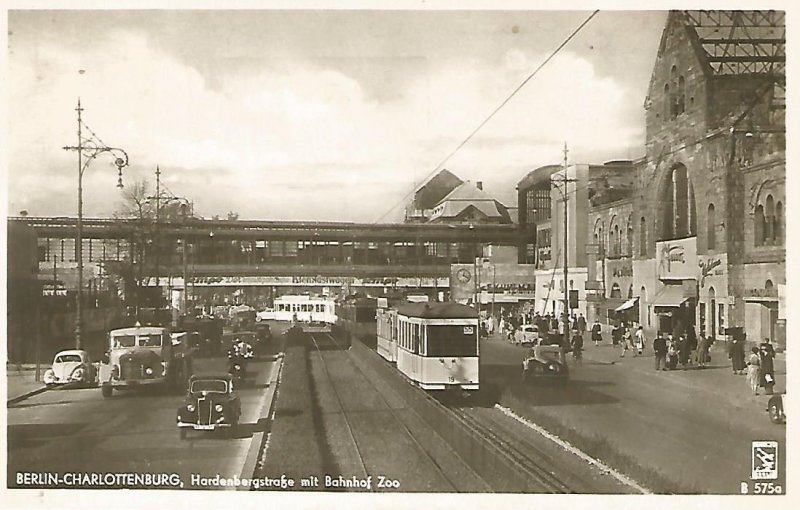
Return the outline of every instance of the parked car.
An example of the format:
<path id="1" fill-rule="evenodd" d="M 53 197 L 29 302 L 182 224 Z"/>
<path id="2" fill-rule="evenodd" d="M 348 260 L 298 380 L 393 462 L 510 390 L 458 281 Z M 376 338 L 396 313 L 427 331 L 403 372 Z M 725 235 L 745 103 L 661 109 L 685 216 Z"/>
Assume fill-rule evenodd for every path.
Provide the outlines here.
<path id="1" fill-rule="evenodd" d="M 780 394 L 778 395 L 774 395 L 769 399 L 768 404 L 767 411 L 772 422 L 778 424 L 786 424 L 786 417 L 784 409 L 784 394 Z"/>
<path id="2" fill-rule="evenodd" d="M 83 350 L 66 350 L 57 353 L 54 358 L 52 368 L 47 370 L 44 375 L 44 381 L 46 385 L 51 386 L 69 383 L 78 383 L 90 385 L 97 383 L 97 371 L 95 367 L 91 362 L 87 352 Z"/>
<path id="3" fill-rule="evenodd" d="M 275 308 L 265 308 L 267 309 L 257 312 L 256 317 L 256 322 L 260 322 L 266 320 L 275 320 Z"/>
<path id="4" fill-rule="evenodd" d="M 233 378 L 230 373 L 210 373 L 193 375 L 190 379 L 188 391 L 184 403 L 177 409 L 177 425 L 179 429 L 180 439 L 185 439 L 188 430 L 225 430 L 228 436 L 234 436 L 241 414 L 241 401 L 234 389 Z"/>

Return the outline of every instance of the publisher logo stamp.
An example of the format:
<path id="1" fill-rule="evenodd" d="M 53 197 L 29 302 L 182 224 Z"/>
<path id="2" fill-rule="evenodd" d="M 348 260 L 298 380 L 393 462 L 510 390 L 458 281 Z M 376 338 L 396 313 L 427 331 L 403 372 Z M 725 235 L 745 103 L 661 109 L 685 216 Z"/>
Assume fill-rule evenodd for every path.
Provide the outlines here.
<path id="1" fill-rule="evenodd" d="M 751 479 L 756 480 L 774 480 L 778 478 L 778 443 L 775 441 L 752 441 L 751 454 L 752 462 Z"/>

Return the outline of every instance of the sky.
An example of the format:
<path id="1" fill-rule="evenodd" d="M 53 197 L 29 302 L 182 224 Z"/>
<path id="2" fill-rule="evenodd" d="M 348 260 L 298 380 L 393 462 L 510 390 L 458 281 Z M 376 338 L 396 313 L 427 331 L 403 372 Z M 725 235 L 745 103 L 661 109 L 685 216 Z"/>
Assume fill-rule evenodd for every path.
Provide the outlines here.
<path id="1" fill-rule="evenodd" d="M 156 165 L 169 192 L 192 200 L 196 214 L 207 217 L 235 212 L 243 219 L 385 222 L 400 221 L 407 197 L 591 12 L 585 11 L 390 11 L 271 10 L 13 11 L 8 12 L 8 211 L 12 216 L 25 209 L 32 216 L 76 216 L 77 154 L 62 147 L 77 144 L 77 101 L 80 96 L 84 123 L 108 146 L 124 148 L 130 159 L 122 180 L 128 184 L 145 180 L 154 191 Z M 508 205 L 515 205 L 514 187 L 532 168 L 561 162 L 564 142 L 568 143 L 570 163 L 594 163 L 642 156 L 644 149 L 644 100 L 666 16 L 666 11 L 600 12 L 467 144 L 442 166 L 465 180 L 483 181 L 485 190 Z M 84 176 L 84 215 L 109 216 L 125 207 L 111 155 L 101 154 L 89 164 Z"/>

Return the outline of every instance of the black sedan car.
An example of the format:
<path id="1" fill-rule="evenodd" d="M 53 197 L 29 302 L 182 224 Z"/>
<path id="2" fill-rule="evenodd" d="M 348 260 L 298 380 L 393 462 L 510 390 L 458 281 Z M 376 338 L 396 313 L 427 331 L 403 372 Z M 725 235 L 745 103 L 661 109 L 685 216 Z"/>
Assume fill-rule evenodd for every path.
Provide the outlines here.
<path id="1" fill-rule="evenodd" d="M 181 439 L 185 439 L 188 430 L 224 430 L 228 436 L 232 436 L 239 422 L 241 411 L 241 402 L 233 387 L 232 376 L 228 373 L 194 374 L 189 381 L 188 393 L 182 406 L 177 409 L 177 423 Z"/>

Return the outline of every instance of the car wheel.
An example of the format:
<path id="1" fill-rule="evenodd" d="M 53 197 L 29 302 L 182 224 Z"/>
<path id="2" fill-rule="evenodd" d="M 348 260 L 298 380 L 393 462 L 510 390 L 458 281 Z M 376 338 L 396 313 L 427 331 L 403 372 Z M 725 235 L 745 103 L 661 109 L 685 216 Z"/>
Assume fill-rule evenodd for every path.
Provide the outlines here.
<path id="1" fill-rule="evenodd" d="M 257 315 L 255 321 L 257 322 L 261 322 L 262 320 L 262 318 L 258 316 Z"/>
<path id="2" fill-rule="evenodd" d="M 101 386 L 101 392 L 103 397 L 105 398 L 109 398 L 111 397 L 113 392 L 113 388 L 111 385 L 105 384 Z"/>

